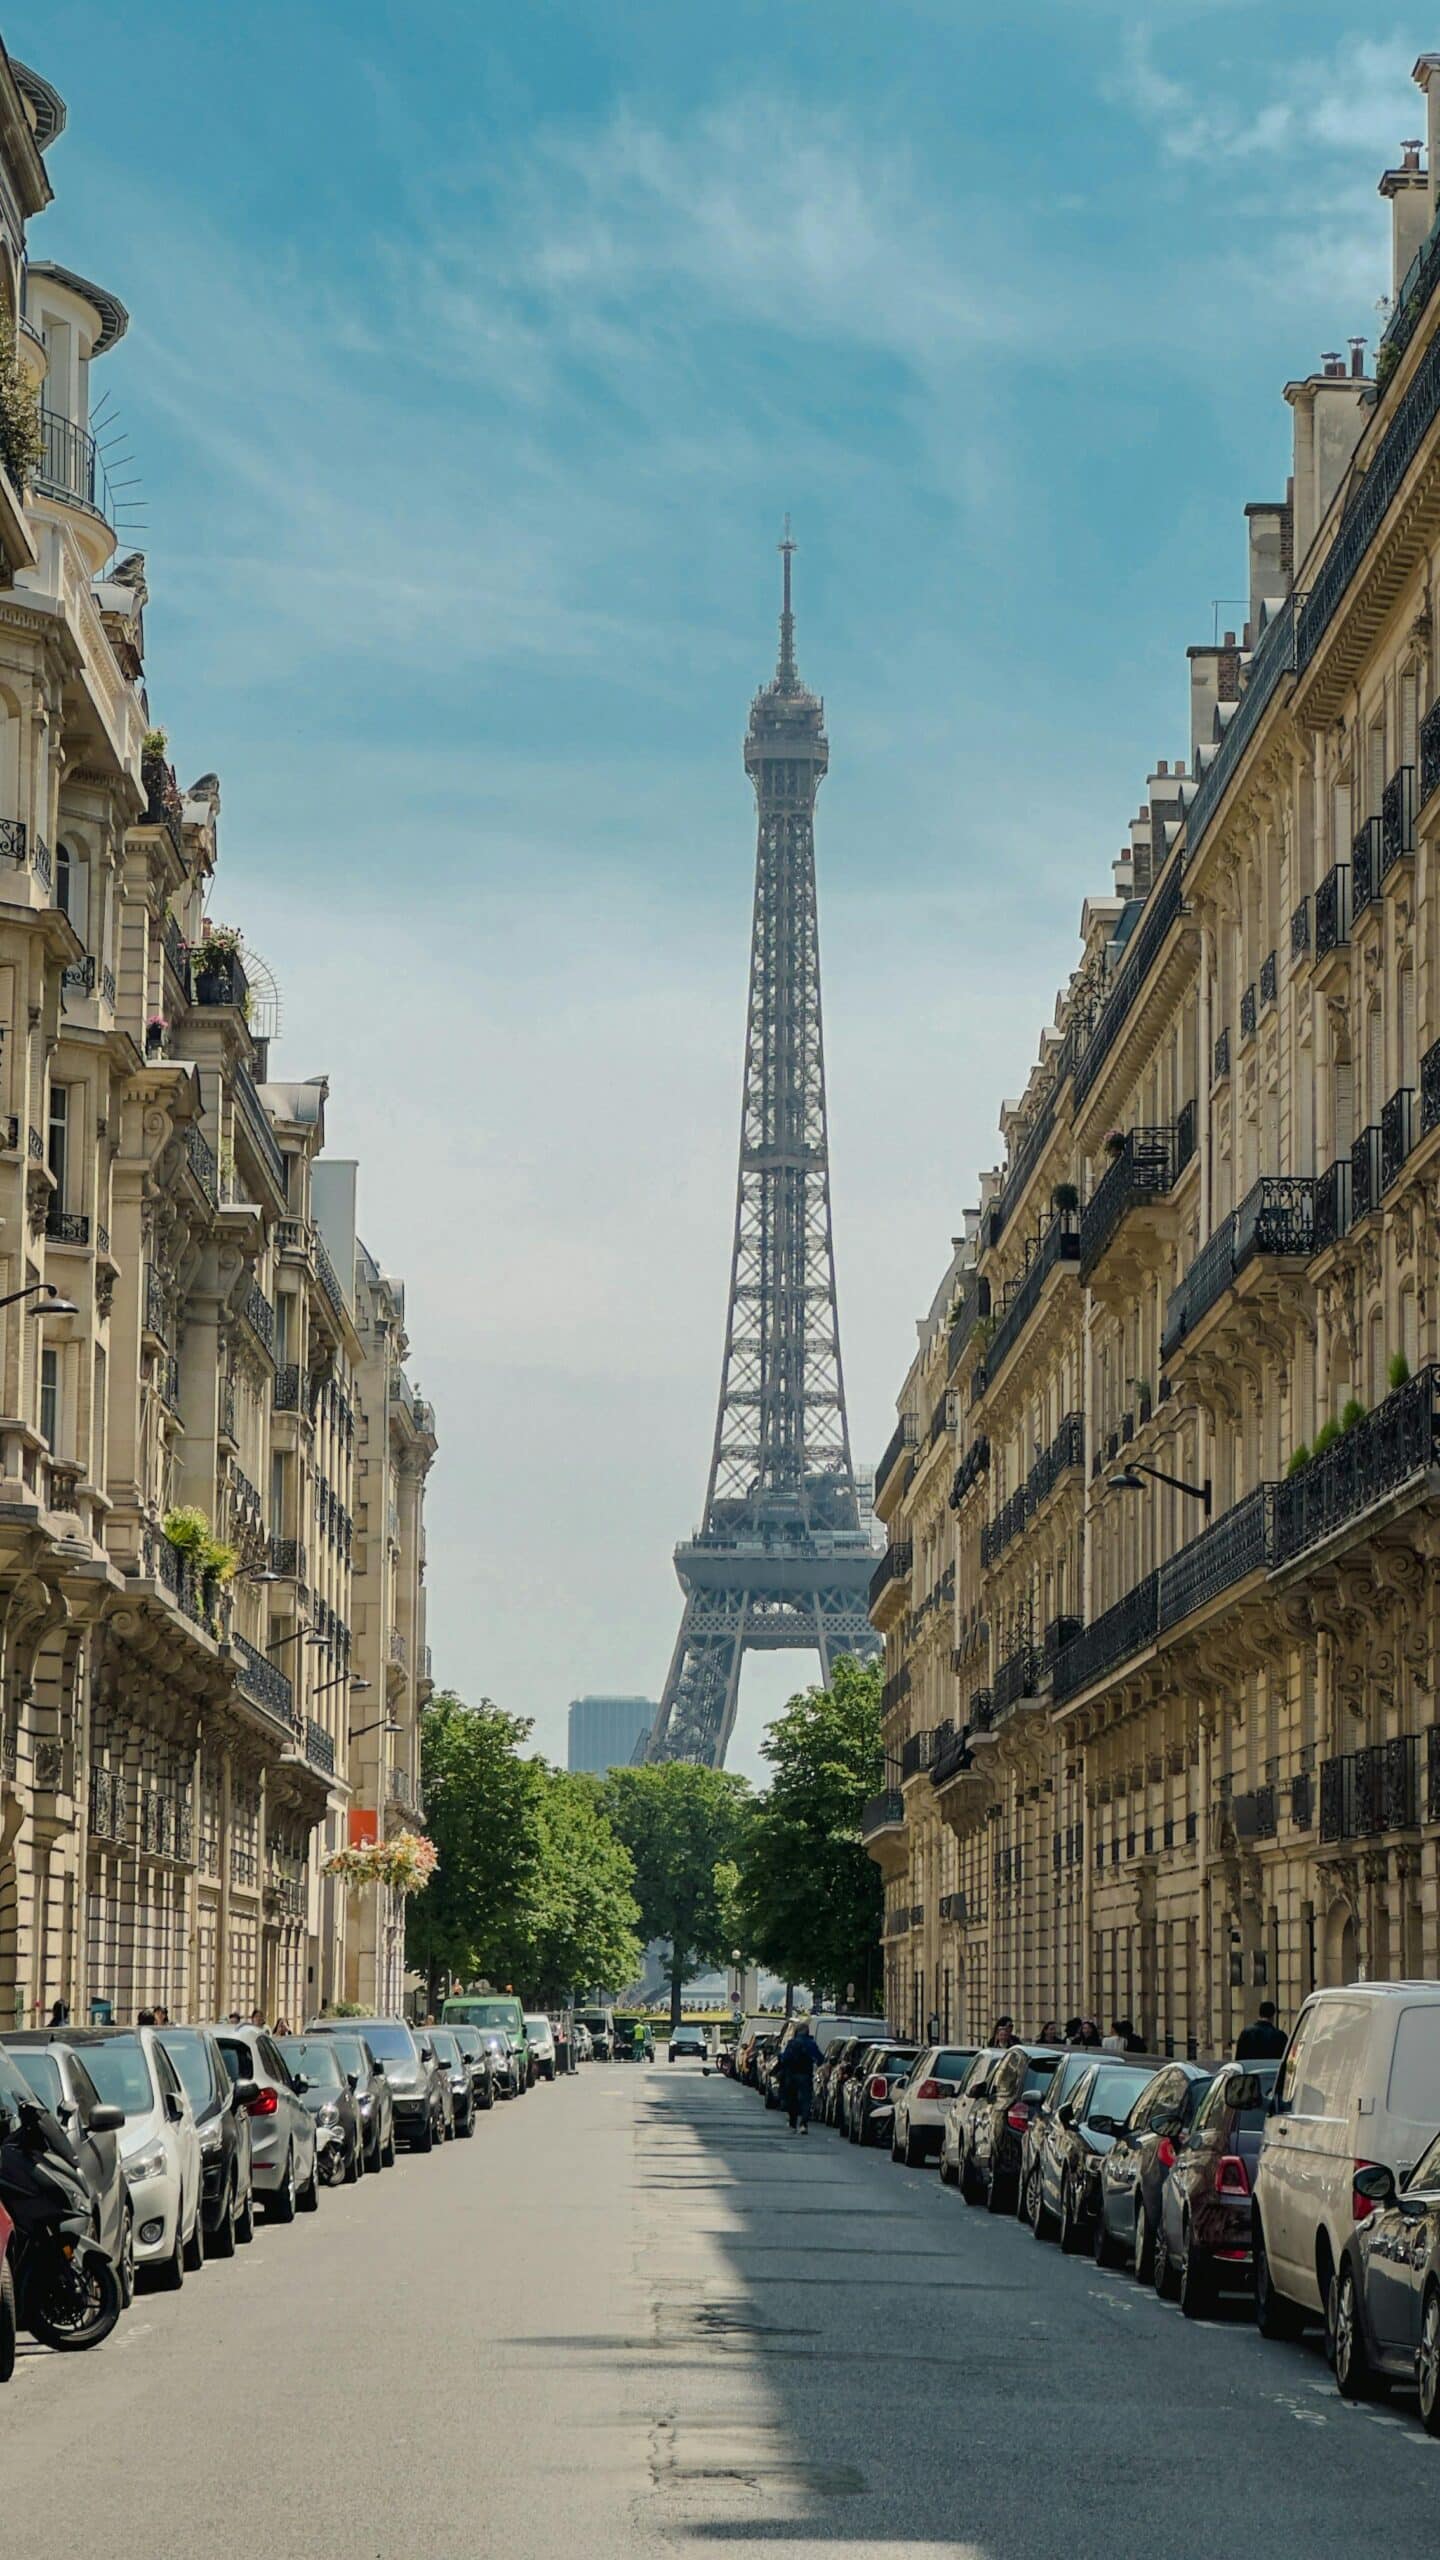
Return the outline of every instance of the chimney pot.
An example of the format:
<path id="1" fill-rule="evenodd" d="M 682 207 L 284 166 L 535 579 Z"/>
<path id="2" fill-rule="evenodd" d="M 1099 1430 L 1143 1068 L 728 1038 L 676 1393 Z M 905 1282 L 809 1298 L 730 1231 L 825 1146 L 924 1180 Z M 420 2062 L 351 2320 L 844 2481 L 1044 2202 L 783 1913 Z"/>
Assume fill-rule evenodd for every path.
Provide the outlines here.
<path id="1" fill-rule="evenodd" d="M 1327 378 L 1343 378 L 1345 370 L 1343 359 L 1339 351 L 1325 351 L 1322 355 L 1323 374 Z"/>
<path id="2" fill-rule="evenodd" d="M 1228 649 L 1233 649 L 1236 644 L 1236 633 L 1228 628 L 1223 635 L 1223 645 Z"/>
<path id="3" fill-rule="evenodd" d="M 1419 171 L 1421 143 L 1419 138 L 1405 140 L 1402 144 L 1403 166 L 1406 171 Z"/>
<path id="4" fill-rule="evenodd" d="M 1169 768 L 1168 759 L 1158 759 L 1157 768 L 1157 776 L 1168 776 Z"/>
<path id="5" fill-rule="evenodd" d="M 1364 337 L 1351 337 L 1349 343 L 1351 360 L 1350 369 L 1352 378 L 1363 378 L 1365 369 L 1364 358 L 1367 342 Z"/>

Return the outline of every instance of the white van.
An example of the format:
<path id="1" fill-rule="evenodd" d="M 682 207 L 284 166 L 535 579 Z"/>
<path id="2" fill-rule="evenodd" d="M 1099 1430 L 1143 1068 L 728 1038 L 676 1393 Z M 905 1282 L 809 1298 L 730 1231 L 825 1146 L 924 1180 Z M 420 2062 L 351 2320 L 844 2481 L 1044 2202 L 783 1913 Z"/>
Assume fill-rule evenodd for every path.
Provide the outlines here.
<path id="1" fill-rule="evenodd" d="M 1254 2204 L 1254 2254 L 1258 2322 L 1265 2336 L 1293 2336 L 1310 2318 L 1328 2318 L 1331 2285 L 1357 2221 L 1374 2208 L 1352 2191 L 1355 2169 L 1373 2163 L 1386 2165 L 1402 2183 L 1440 2128 L 1440 1981 L 1355 1984 L 1314 1993 L 1296 2020 L 1275 2084 L 1257 2168 Z"/>
<path id="2" fill-rule="evenodd" d="M 891 2032 L 886 2021 L 859 2015 L 820 2012 L 802 2021 L 824 2056 L 833 2046 L 853 2036 L 865 2036 L 869 2041 L 889 2040 Z"/>

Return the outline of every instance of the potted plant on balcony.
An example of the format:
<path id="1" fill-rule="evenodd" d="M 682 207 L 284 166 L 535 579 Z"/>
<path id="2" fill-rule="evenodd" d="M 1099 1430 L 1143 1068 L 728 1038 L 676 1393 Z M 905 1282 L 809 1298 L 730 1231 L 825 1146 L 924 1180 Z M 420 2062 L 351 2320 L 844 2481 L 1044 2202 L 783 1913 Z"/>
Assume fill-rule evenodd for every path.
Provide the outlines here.
<path id="1" fill-rule="evenodd" d="M 1118 1157 L 1124 1153 L 1127 1141 L 1125 1131 L 1118 1127 L 1112 1127 L 1106 1134 L 1104 1143 L 1107 1151 L 1112 1158 Z"/>
<path id="2" fill-rule="evenodd" d="M 1053 1187 L 1051 1195 L 1052 1206 L 1062 1218 L 1072 1216 L 1079 1208 L 1079 1188 L 1071 1182 L 1060 1182 Z"/>
<path id="3" fill-rule="evenodd" d="M 22 493 L 40 466 L 45 450 L 38 396 L 20 372 L 14 327 L 7 319 L 0 322 L 0 458 L 17 494 Z"/>
<path id="4" fill-rule="evenodd" d="M 1402 1349 L 1391 1355 L 1387 1369 L 1387 1382 L 1393 1392 L 1409 1381 L 1411 1373 L 1408 1357 Z"/>
<path id="5" fill-rule="evenodd" d="M 147 794 L 147 819 L 152 823 L 167 823 L 174 830 L 178 829 L 183 807 L 180 791 L 167 755 L 168 733 L 159 727 L 146 731 L 141 748 L 141 775 Z"/>
<path id="6" fill-rule="evenodd" d="M 197 994 L 202 1002 L 223 1001 L 233 979 L 235 967 L 241 958 L 242 938 L 237 928 L 221 924 L 207 925 L 200 943 L 191 950 L 192 966 Z"/>

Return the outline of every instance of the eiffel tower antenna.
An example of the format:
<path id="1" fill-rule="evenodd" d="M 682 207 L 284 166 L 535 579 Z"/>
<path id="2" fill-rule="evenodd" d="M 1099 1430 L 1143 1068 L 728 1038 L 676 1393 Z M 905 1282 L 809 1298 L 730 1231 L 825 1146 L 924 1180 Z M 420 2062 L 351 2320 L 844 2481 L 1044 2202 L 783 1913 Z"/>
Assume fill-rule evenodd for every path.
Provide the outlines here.
<path id="1" fill-rule="evenodd" d="M 739 1170 L 730 1287 L 717 1421 L 702 1526 L 674 1555 L 684 1599 L 681 1625 L 647 1755 L 721 1765 L 733 1730 L 743 1656 L 752 1648 L 818 1651 L 824 1680 L 842 1652 L 869 1659 L 880 1649 L 866 1612 L 874 1557 L 860 1515 L 846 1419 L 839 1341 L 829 1178 L 813 825 L 815 796 L 829 764 L 822 703 L 800 682 L 795 661 L 792 591 L 793 540 L 787 515 L 782 541 L 783 593 L 777 673 L 752 704 L 743 762 L 756 792 L 758 825 Z"/>

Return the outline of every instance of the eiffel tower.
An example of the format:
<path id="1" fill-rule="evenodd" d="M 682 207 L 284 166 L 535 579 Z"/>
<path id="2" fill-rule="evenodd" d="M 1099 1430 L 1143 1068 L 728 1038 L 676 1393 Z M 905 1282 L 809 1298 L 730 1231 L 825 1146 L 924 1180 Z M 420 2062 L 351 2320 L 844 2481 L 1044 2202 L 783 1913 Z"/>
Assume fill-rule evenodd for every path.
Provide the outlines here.
<path id="1" fill-rule="evenodd" d="M 751 1648 L 817 1650 L 825 1681 L 838 1654 L 870 1658 L 880 1649 L 866 1612 L 874 1555 L 860 1516 L 845 1412 L 835 1285 L 823 1054 L 813 823 L 815 795 L 829 763 L 822 704 L 799 679 L 795 653 L 789 518 L 782 543 L 783 593 L 777 673 L 753 701 L 743 757 L 759 808 L 737 1205 L 719 1406 L 703 1521 L 696 1537 L 677 1546 L 674 1562 L 685 1596 L 680 1630 L 648 1746 L 648 1757 L 722 1765 L 734 1724 L 742 1659 Z"/>

